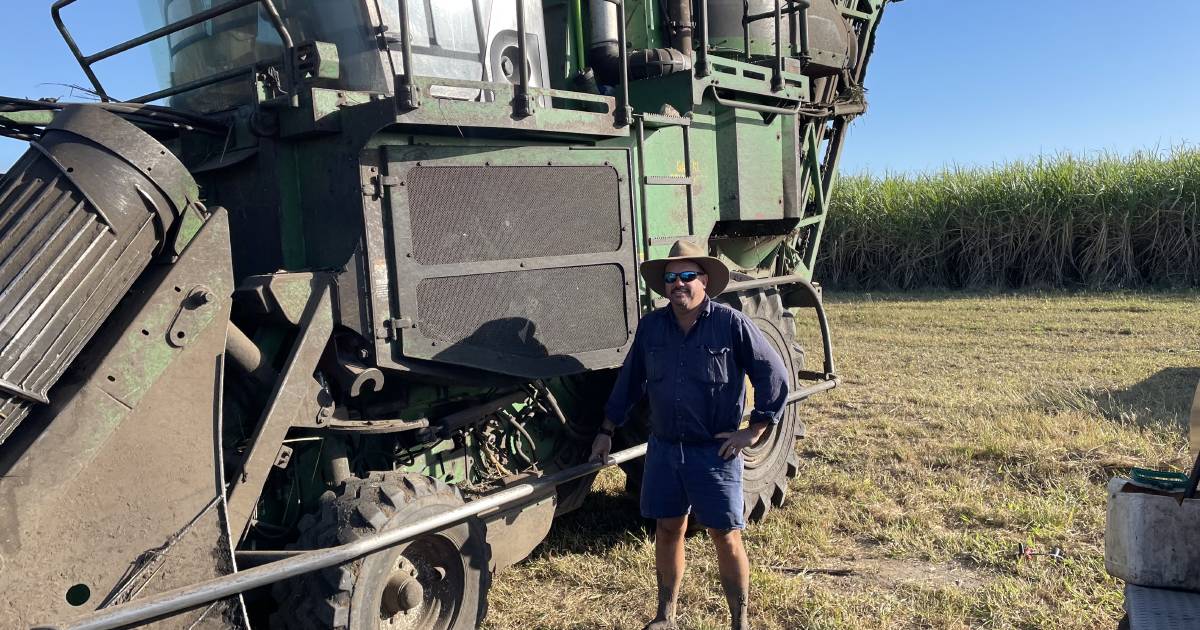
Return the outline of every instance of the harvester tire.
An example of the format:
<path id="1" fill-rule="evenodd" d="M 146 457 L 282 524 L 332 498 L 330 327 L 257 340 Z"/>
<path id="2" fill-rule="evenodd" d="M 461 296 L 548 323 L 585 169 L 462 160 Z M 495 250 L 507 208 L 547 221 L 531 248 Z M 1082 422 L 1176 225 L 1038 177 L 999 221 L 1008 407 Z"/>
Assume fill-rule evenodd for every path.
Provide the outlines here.
<path id="1" fill-rule="evenodd" d="M 342 565 L 320 570 L 277 584 L 274 593 L 279 606 L 269 625 L 290 630 L 374 630 L 378 629 L 467 630 L 475 628 L 485 618 L 490 577 L 488 549 L 480 522 L 467 521 Z M 316 549 L 347 543 L 366 536 L 440 514 L 464 504 L 454 488 L 427 476 L 411 473 L 385 472 L 346 481 L 340 494 L 325 492 L 319 514 L 305 515 L 299 525 L 301 532 L 295 549 Z"/>
<path id="2" fill-rule="evenodd" d="M 795 439 L 805 432 L 797 410 L 798 405 L 794 404 L 786 408 L 778 425 L 767 432 L 759 442 L 743 452 L 744 463 L 743 486 L 745 517 L 752 522 L 761 522 L 773 507 L 781 507 L 786 499 L 788 483 L 798 472 L 799 461 L 795 448 Z M 739 310 L 753 321 L 781 357 L 788 375 L 789 389 L 793 392 L 798 386 L 797 370 L 803 370 L 805 353 L 796 340 L 794 315 L 783 306 L 779 294 L 773 290 L 753 290 L 730 296 L 722 296 L 720 300 Z M 619 446 L 623 448 L 644 442 L 648 437 L 648 408 L 644 408 L 621 430 Z M 644 467 L 640 459 L 621 466 L 626 475 L 626 492 L 639 495 Z M 745 409 L 750 409 L 754 403 L 748 397 Z"/>
<path id="3" fill-rule="evenodd" d="M 745 517 L 754 523 L 763 520 L 772 508 L 782 506 L 786 498 L 789 479 L 795 477 L 799 468 L 799 460 L 795 449 L 797 436 L 803 434 L 803 424 L 799 418 L 798 405 L 792 404 L 785 408 L 779 423 L 768 431 L 759 442 L 743 451 L 744 464 L 743 483 Z M 780 354 L 787 374 L 789 391 L 794 391 L 798 386 L 797 372 L 804 367 L 804 352 L 797 342 L 794 315 L 784 307 L 777 290 L 753 290 L 734 296 L 729 303 L 751 319 L 765 336 L 769 344 Z M 753 401 L 747 398 L 746 409 L 753 407 Z"/>

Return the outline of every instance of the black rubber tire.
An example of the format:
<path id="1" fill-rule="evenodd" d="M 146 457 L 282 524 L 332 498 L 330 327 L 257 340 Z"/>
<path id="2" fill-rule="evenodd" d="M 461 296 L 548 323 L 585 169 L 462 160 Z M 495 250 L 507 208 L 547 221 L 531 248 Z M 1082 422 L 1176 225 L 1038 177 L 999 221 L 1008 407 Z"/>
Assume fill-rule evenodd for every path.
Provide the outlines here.
<path id="1" fill-rule="evenodd" d="M 744 453 L 743 491 L 745 516 L 749 522 L 761 522 L 773 507 L 781 507 L 786 500 L 788 481 L 797 474 L 799 461 L 795 448 L 795 439 L 805 431 L 796 404 L 787 407 L 778 425 Z M 804 351 L 796 341 L 794 315 L 784 307 L 777 291 L 768 289 L 747 291 L 743 294 L 720 297 L 721 301 L 739 310 L 753 321 L 781 357 L 789 377 L 789 388 L 793 392 L 798 385 L 797 371 L 803 369 L 805 356 Z M 643 407 L 619 433 L 618 447 L 623 448 L 644 442 L 648 436 L 648 408 Z M 636 496 L 640 493 L 643 465 L 641 459 L 621 466 L 626 475 L 626 491 Z M 752 406 L 752 401 L 747 400 L 747 409 Z"/>
<path id="2" fill-rule="evenodd" d="M 772 508 L 782 506 L 786 499 L 788 483 L 798 472 L 799 461 L 795 448 L 797 435 L 803 435 L 803 423 L 799 418 L 798 405 L 794 404 L 786 407 L 779 423 L 765 434 L 760 441 L 743 452 L 744 463 L 743 484 L 745 513 L 748 520 L 754 522 L 762 521 Z M 777 290 L 755 290 L 733 298 L 730 303 L 750 318 L 763 333 L 769 343 L 781 356 L 789 379 L 789 391 L 794 391 L 798 385 L 797 371 L 804 367 L 804 352 L 795 339 L 795 324 L 793 314 L 784 308 Z M 747 400 L 747 408 L 752 407 L 752 401 Z"/>
<path id="3" fill-rule="evenodd" d="M 490 575 L 488 549 L 480 522 L 468 521 L 340 566 L 329 568 L 276 584 L 273 591 L 279 608 L 271 619 L 271 627 L 292 630 L 381 630 L 392 628 L 431 630 L 470 630 L 480 624 L 485 616 Z M 346 481 L 340 494 L 326 492 L 319 515 L 308 514 L 300 520 L 300 536 L 293 549 L 314 549 L 347 543 L 369 534 L 391 529 L 459 507 L 464 503 L 454 488 L 434 479 L 414 473 L 386 472 Z M 382 605 L 384 588 L 402 558 L 413 566 L 424 589 L 421 606 L 409 613 L 400 613 L 385 623 Z M 444 570 L 442 578 L 435 571 L 435 567 Z"/>

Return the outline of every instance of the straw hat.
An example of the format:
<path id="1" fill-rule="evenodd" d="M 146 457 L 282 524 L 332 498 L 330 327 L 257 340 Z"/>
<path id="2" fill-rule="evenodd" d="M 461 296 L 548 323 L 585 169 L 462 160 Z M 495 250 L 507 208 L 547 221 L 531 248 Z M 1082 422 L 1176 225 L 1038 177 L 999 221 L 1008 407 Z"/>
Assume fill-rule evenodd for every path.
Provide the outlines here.
<path id="1" fill-rule="evenodd" d="M 706 251 L 694 242 L 687 240 L 678 240 L 672 247 L 667 258 L 644 261 L 640 267 L 640 272 L 647 285 L 658 294 L 667 297 L 663 275 L 668 264 L 673 261 L 690 261 L 700 266 L 707 276 L 706 294 L 710 297 L 715 297 L 723 291 L 729 282 L 729 270 L 725 264 L 716 258 L 706 255 Z"/>

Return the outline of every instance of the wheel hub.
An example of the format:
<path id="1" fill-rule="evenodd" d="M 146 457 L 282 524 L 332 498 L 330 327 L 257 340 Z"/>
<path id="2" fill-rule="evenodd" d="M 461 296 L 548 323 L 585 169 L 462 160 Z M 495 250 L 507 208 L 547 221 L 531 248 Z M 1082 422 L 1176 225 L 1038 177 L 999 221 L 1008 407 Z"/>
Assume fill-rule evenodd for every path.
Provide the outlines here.
<path id="1" fill-rule="evenodd" d="M 401 557 L 397 567 L 390 577 L 384 589 L 381 604 L 381 611 L 386 619 L 400 614 L 409 614 L 421 607 L 425 597 L 424 588 L 420 581 L 417 569 L 405 558 Z"/>

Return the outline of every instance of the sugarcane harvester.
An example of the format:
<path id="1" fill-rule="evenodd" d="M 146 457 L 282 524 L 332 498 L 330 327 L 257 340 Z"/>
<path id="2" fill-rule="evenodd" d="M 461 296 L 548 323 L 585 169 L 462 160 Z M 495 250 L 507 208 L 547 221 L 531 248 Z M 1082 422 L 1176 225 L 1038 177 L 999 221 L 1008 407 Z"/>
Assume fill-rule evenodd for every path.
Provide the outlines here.
<path id="1" fill-rule="evenodd" d="M 662 256 L 678 238 L 703 243 L 738 272 L 722 298 L 753 318 L 787 363 L 793 378 L 788 410 L 779 426 L 746 453 L 745 504 L 753 521 L 780 505 L 798 465 L 794 438 L 804 432 L 795 402 L 836 385 L 829 333 L 812 273 L 847 124 L 865 109 L 863 77 L 885 0 L 228 0 L 143 0 L 146 34 L 89 52 L 75 42 L 71 0 L 58 0 L 50 13 L 99 100 L 86 104 L 0 99 L 0 133 L 29 141 L 30 148 L 0 181 L 0 611 L 4 627 L 114 627 L 147 622 L 169 627 L 470 628 L 482 621 L 491 574 L 525 558 L 546 535 L 555 516 L 580 507 L 599 466 L 585 464 L 604 401 L 642 314 L 660 305 L 638 279 L 638 261 Z M 134 50 L 151 51 L 163 88 L 137 98 L 109 92 L 96 64 Z M 815 313 L 822 342 L 820 369 L 807 368 L 796 336 L 795 313 Z M 637 449 L 648 429 L 635 420 L 621 434 L 628 484 L 637 489 Z"/>

